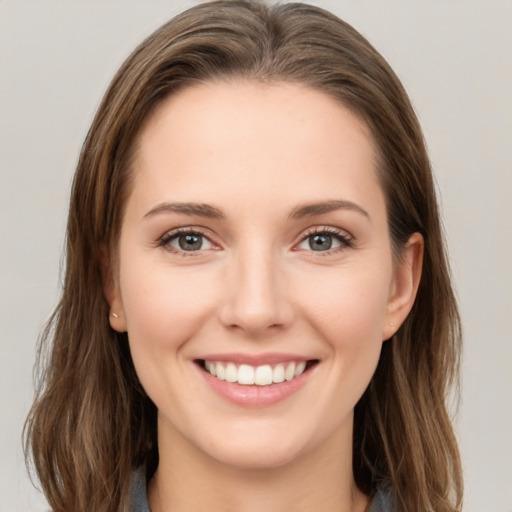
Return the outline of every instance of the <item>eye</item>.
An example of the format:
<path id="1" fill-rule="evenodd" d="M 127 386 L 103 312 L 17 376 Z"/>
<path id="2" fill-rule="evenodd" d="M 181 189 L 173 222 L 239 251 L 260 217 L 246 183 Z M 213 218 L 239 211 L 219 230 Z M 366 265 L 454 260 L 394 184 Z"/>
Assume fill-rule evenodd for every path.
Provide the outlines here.
<path id="1" fill-rule="evenodd" d="M 325 234 L 320 234 L 310 235 L 307 239 L 309 248 L 315 251 L 323 251 L 331 249 L 333 245 L 334 240 L 332 235 L 323 233 Z"/>
<path id="2" fill-rule="evenodd" d="M 320 252 L 335 251 L 343 248 L 352 246 L 352 237 L 347 233 L 341 230 L 331 228 L 327 229 L 324 229 L 310 233 L 305 236 L 297 247 L 297 249 L 304 250 L 310 250 L 316 252 Z"/>
<path id="3" fill-rule="evenodd" d="M 203 250 L 215 249 L 217 247 L 202 233 L 192 230 L 180 230 L 168 233 L 161 239 L 159 245 L 173 252 L 195 252 Z"/>

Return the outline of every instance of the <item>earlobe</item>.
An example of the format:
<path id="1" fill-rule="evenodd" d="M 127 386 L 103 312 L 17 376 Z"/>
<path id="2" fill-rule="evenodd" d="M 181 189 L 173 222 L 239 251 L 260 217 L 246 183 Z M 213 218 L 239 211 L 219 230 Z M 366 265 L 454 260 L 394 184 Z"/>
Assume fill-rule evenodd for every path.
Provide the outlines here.
<path id="1" fill-rule="evenodd" d="M 118 332 L 126 332 L 126 324 L 123 307 L 121 295 L 119 288 L 119 284 L 113 269 L 110 256 L 106 248 L 102 246 L 99 256 L 103 282 L 103 287 L 104 295 L 109 305 L 109 322 L 112 328 Z"/>
<path id="2" fill-rule="evenodd" d="M 124 315 L 121 311 L 119 314 L 114 311 L 113 310 L 110 314 L 109 318 L 109 322 L 112 328 L 118 332 L 126 332 L 126 323 L 124 317 Z"/>
<path id="3" fill-rule="evenodd" d="M 424 247 L 424 241 L 423 236 L 419 233 L 414 233 L 409 239 L 400 255 L 395 267 L 393 282 L 391 287 L 385 324 L 383 328 L 383 335 L 382 339 L 386 340 L 392 337 L 406 318 L 413 306 L 416 296 L 421 278 Z"/>

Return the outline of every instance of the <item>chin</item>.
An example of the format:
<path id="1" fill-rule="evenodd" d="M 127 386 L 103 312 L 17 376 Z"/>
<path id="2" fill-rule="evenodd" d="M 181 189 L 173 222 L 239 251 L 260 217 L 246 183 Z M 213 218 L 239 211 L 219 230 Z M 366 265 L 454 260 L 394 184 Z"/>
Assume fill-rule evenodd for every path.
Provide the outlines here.
<path id="1" fill-rule="evenodd" d="M 223 465 L 243 470 L 270 470 L 280 468 L 289 465 L 296 459 L 300 458 L 301 450 L 292 447 L 278 446 L 276 442 L 271 445 L 261 446 L 257 444 L 244 442 L 222 446 L 222 449 L 218 451 L 209 450 L 208 455 L 219 463 Z"/>
<path id="2" fill-rule="evenodd" d="M 222 432 L 215 432 L 211 431 L 197 443 L 208 457 L 223 465 L 241 469 L 253 470 L 278 469 L 308 457 L 308 455 L 317 452 L 323 445 L 330 444 L 328 439 L 336 436 L 322 425 L 308 424 L 305 418 L 301 426 L 296 425 L 296 421 L 271 421 L 260 418 L 256 421 L 248 418 L 243 421 L 239 421 L 226 427 Z"/>

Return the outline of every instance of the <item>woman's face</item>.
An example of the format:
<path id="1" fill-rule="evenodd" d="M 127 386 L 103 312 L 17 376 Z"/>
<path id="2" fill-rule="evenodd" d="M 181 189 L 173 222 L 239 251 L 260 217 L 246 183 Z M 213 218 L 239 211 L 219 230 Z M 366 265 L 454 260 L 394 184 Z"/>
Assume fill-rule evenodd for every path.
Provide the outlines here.
<path id="1" fill-rule="evenodd" d="M 384 197 L 376 175 L 375 152 L 367 127 L 346 108 L 320 92 L 294 84 L 261 85 L 249 82 L 207 84 L 185 89 L 164 101 L 142 131 L 133 167 L 134 181 L 122 223 L 117 276 L 107 287 L 114 329 L 127 331 L 134 364 L 141 383 L 159 410 L 159 443 L 241 467 L 275 467 L 314 453 L 350 450 L 354 407 L 374 374 L 383 341 L 392 335 L 411 307 L 417 282 L 418 240 L 413 240 L 399 264 L 392 259 Z"/>

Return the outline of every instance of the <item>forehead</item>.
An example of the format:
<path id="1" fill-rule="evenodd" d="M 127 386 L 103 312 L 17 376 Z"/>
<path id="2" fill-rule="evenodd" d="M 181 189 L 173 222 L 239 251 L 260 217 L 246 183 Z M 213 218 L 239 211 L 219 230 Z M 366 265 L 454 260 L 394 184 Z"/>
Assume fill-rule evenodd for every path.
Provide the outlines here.
<path id="1" fill-rule="evenodd" d="M 207 82 L 186 87 L 171 95 L 159 105 L 144 126 L 139 137 L 139 143 L 148 145 L 166 130 L 168 135 L 178 135 L 180 140 L 195 134 L 202 138 L 203 146 L 207 143 L 233 143 L 237 132 L 241 143 L 238 147 L 242 148 L 250 142 L 267 142 L 271 138 L 274 145 L 279 139 L 284 143 L 290 135 L 296 143 L 301 136 L 311 143 L 322 124 L 322 136 L 325 140 L 326 130 L 330 131 L 334 137 L 344 135 L 336 141 L 341 145 L 351 132 L 371 144 L 372 136 L 367 124 L 349 108 L 341 102 L 323 92 L 300 83 L 279 82 L 269 84 L 247 80 Z M 237 129 L 231 133 L 231 140 L 225 137 L 227 129 Z M 268 129 L 271 125 L 276 128 L 272 131 Z M 262 132 L 261 127 L 268 127 Z M 206 132 L 213 127 L 214 131 Z M 274 137 L 279 129 L 278 137 Z"/>
<path id="2" fill-rule="evenodd" d="M 365 123 L 349 109 L 326 94 L 299 84 L 279 83 L 272 85 L 241 81 L 208 83 L 186 88 L 166 99 L 149 119 L 139 137 L 134 163 L 134 190 L 141 196 L 161 196 L 162 201 L 174 199 L 211 202 L 214 194 L 218 202 L 235 197 L 255 201 L 270 198 L 282 204 L 328 198 L 329 195 L 352 195 L 355 200 L 363 192 L 381 195 L 376 174 L 375 152 L 370 131 Z"/>

